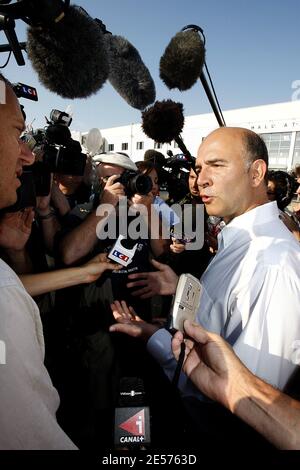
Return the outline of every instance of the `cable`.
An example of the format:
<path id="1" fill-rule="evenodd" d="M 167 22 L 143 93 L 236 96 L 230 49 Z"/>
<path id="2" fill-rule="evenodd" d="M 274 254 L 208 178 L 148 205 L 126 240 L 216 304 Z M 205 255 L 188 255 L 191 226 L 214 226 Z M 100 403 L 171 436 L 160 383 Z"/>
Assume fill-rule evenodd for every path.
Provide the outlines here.
<path id="1" fill-rule="evenodd" d="M 12 51 L 10 51 L 6 62 L 4 65 L 0 66 L 0 69 L 2 69 L 6 67 L 9 62 L 9 59 L 10 61 Z"/>

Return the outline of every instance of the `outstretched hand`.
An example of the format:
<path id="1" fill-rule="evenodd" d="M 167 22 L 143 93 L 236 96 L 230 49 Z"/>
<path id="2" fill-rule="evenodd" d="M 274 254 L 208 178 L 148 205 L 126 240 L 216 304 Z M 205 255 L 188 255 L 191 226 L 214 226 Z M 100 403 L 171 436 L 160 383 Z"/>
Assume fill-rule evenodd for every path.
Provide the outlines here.
<path id="1" fill-rule="evenodd" d="M 239 377 L 247 370 L 238 358 L 229 344 L 217 334 L 210 333 L 200 326 L 186 320 L 184 323 L 184 329 L 189 339 L 184 339 L 182 332 L 177 332 L 172 339 L 172 348 L 174 356 L 178 361 L 181 343 L 185 340 L 185 357 L 183 367 L 183 371 L 192 381 L 198 389 L 210 398 L 219 402 L 233 411 L 235 403 L 234 386 Z"/>
<path id="2" fill-rule="evenodd" d="M 111 305 L 112 312 L 115 319 L 117 323 L 110 327 L 110 332 L 118 332 L 126 334 L 130 336 L 142 339 L 146 341 L 160 328 L 156 326 L 146 322 L 139 317 L 131 306 L 127 306 L 125 301 L 120 302 L 116 300 Z"/>
<path id="3" fill-rule="evenodd" d="M 132 281 L 127 284 L 127 288 L 138 287 L 140 288 L 131 293 L 133 296 L 137 296 L 143 299 L 150 298 L 155 295 L 171 295 L 175 293 L 178 280 L 178 277 L 172 269 L 167 265 L 158 262 L 154 260 L 150 261 L 158 271 L 154 272 L 138 273 L 129 275 L 128 278 Z"/>

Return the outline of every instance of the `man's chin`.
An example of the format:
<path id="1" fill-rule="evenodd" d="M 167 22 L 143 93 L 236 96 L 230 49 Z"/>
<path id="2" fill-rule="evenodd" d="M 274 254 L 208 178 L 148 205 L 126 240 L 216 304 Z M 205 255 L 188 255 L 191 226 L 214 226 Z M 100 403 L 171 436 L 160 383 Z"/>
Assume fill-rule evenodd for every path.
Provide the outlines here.
<path id="1" fill-rule="evenodd" d="M 4 200 L 4 198 L 0 198 L 0 209 L 3 209 L 8 208 L 13 205 L 17 202 L 17 194 L 15 191 L 15 193 L 10 195 L 6 194 L 5 196 L 6 196 Z"/>

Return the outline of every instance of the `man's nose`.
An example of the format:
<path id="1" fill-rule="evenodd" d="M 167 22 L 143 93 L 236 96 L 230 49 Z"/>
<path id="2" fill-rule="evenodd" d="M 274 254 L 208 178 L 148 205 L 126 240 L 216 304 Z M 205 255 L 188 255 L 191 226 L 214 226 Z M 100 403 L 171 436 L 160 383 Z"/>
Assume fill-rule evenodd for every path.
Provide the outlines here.
<path id="1" fill-rule="evenodd" d="M 31 151 L 26 143 L 21 141 L 20 143 L 21 151 L 21 155 L 20 157 L 22 161 L 22 165 L 24 166 L 28 166 L 34 163 L 35 157 L 33 153 Z"/>
<path id="2" fill-rule="evenodd" d="M 197 185 L 200 189 L 201 188 L 205 187 L 209 185 L 208 175 L 205 169 L 203 167 L 199 173 L 198 174 L 197 181 Z"/>

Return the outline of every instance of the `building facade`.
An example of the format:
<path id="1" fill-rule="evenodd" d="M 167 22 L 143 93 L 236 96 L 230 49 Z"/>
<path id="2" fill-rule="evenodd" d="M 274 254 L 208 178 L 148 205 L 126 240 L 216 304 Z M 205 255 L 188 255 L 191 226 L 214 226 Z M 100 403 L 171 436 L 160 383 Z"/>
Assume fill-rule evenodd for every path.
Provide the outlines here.
<path id="1" fill-rule="evenodd" d="M 269 158 L 270 168 L 275 169 L 291 170 L 296 164 L 300 164 L 300 100 L 226 111 L 223 114 L 227 126 L 234 126 L 250 129 L 261 135 L 265 141 L 269 152 Z M 103 141 L 99 152 L 104 151 L 126 152 L 134 161 L 142 160 L 146 149 L 156 149 L 164 154 L 170 149 L 174 154 L 181 152 L 176 143 L 160 144 L 147 137 L 144 133 L 140 123 L 136 123 L 120 127 L 101 129 Z M 196 156 L 199 143 L 207 134 L 219 126 L 213 113 L 189 116 L 185 117 L 185 124 L 181 137 L 192 155 Z M 82 134 L 74 132 L 74 138 L 80 139 L 83 146 L 88 132 Z"/>

